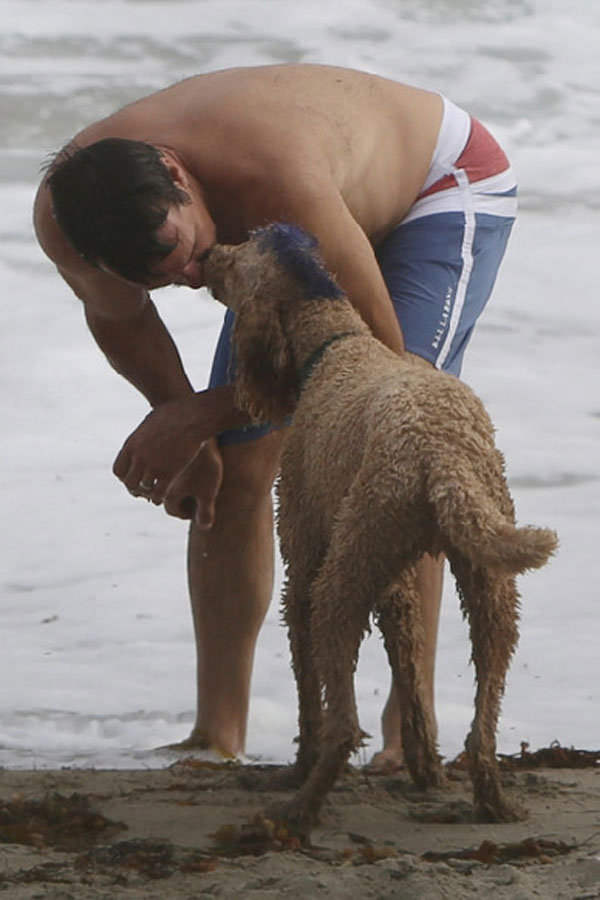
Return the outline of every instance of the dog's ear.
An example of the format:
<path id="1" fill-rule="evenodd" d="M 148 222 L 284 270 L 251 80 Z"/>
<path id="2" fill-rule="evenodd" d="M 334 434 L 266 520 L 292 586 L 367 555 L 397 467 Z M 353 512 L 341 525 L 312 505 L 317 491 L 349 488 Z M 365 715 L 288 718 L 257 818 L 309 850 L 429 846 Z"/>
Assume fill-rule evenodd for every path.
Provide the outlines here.
<path id="1" fill-rule="evenodd" d="M 237 305 L 233 331 L 236 359 L 236 389 L 237 403 L 255 419 L 279 425 L 289 416 L 295 407 L 299 396 L 299 379 L 289 341 L 286 336 L 280 312 L 281 304 L 269 298 L 267 292 L 259 297 L 247 296 Z"/>

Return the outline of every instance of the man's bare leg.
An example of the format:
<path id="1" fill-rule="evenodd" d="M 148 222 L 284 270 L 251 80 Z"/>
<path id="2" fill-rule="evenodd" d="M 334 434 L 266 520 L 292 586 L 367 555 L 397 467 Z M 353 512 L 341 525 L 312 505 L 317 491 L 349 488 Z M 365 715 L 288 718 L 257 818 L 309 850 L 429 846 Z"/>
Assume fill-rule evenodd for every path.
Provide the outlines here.
<path id="1" fill-rule="evenodd" d="M 215 522 L 210 530 L 202 530 L 193 522 L 190 531 L 188 558 L 188 575 L 196 640 L 198 705 L 196 724 L 185 746 L 212 749 L 228 757 L 244 753 L 251 679 L 256 640 L 271 599 L 274 570 L 274 545 L 271 489 L 278 468 L 282 431 L 254 441 L 222 447 L 224 473 L 221 488 L 217 498 Z"/>
<path id="2" fill-rule="evenodd" d="M 417 572 L 417 582 L 421 600 L 421 613 L 424 631 L 424 676 L 427 695 L 435 721 L 434 688 L 437 639 L 443 580 L 444 556 L 434 557 L 425 555 L 418 565 Z M 383 749 L 374 755 L 369 765 L 370 769 L 383 773 L 391 773 L 398 770 L 403 765 L 403 756 L 401 734 L 401 715 L 397 694 L 393 685 L 382 715 Z"/>

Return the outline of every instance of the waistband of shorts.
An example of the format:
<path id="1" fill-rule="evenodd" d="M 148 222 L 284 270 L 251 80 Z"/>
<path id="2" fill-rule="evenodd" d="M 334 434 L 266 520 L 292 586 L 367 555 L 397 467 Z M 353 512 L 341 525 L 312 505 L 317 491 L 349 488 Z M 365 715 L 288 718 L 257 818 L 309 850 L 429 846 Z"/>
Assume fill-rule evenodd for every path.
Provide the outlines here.
<path id="1" fill-rule="evenodd" d="M 471 212 L 505 218 L 514 218 L 517 210 L 517 182 L 508 158 L 496 140 L 482 124 L 443 96 L 444 111 L 437 143 L 423 188 L 406 214 L 396 227 L 401 227 L 417 219 L 442 213 L 455 212 L 464 213 L 467 207 Z"/>
<path id="2" fill-rule="evenodd" d="M 437 140 L 427 175 L 419 196 L 424 195 L 442 178 L 450 173 L 452 167 L 456 162 L 466 145 L 471 131 L 471 118 L 469 114 L 444 96 L 440 94 L 443 104 L 443 115 Z"/>
<path id="3" fill-rule="evenodd" d="M 471 184 L 494 177 L 510 169 L 510 163 L 505 153 L 492 135 L 478 120 L 473 118 L 464 110 L 442 96 L 444 107 L 443 116 L 437 143 L 432 158 L 429 171 L 416 202 L 434 193 L 456 187 L 457 181 L 454 173 L 457 168 L 464 171 Z"/>

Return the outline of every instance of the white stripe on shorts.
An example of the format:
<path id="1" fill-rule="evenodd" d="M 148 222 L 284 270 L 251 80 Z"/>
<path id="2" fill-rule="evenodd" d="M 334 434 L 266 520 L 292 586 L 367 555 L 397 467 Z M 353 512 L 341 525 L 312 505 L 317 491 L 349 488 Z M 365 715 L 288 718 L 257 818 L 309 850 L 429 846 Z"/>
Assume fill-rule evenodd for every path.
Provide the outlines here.
<path id="1" fill-rule="evenodd" d="M 513 171 L 510 167 L 503 172 L 479 181 L 470 183 L 469 193 L 472 199 L 474 212 L 512 218 L 516 217 L 517 205 L 517 196 L 506 196 L 502 193 L 516 188 L 516 180 Z M 404 224 L 419 218 L 437 213 L 463 211 L 463 190 L 458 186 L 433 193 L 416 201 L 400 224 Z M 457 178 L 457 172 L 461 172 L 466 175 L 463 170 L 453 168 L 452 173 Z"/>
<path id="2" fill-rule="evenodd" d="M 460 194 L 461 206 L 465 219 L 465 224 L 461 252 L 461 256 L 463 265 L 456 292 L 455 299 L 446 337 L 435 363 L 436 368 L 441 369 L 450 350 L 461 316 L 465 301 L 467 288 L 473 265 L 473 244 L 475 232 L 475 205 L 473 195 L 466 172 L 462 169 L 453 168 L 452 173 L 457 180 L 458 186 L 457 190 Z"/>

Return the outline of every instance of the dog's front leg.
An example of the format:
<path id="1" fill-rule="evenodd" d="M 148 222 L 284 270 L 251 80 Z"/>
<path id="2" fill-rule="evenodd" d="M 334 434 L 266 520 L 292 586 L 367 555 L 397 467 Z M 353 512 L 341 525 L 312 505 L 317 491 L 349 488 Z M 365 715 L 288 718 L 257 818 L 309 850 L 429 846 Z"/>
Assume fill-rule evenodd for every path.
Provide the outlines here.
<path id="1" fill-rule="evenodd" d="M 293 576 L 293 567 L 288 567 L 288 580 L 283 600 L 285 621 L 287 625 L 290 648 L 297 690 L 299 709 L 299 730 L 297 754 L 291 775 L 290 783 L 298 786 L 306 780 L 318 757 L 322 718 L 321 685 L 311 642 L 311 616 L 312 606 L 309 593 L 302 581 Z"/>
<path id="2" fill-rule="evenodd" d="M 364 565 L 361 555 L 356 553 L 359 531 L 346 521 L 333 537 L 331 545 L 311 592 L 312 609 L 309 645 L 323 693 L 324 705 L 323 727 L 320 735 L 318 757 L 302 787 L 289 803 L 275 810 L 274 814 L 295 830 L 306 833 L 315 822 L 323 802 L 353 751 L 357 749 L 364 737 L 359 725 L 354 692 L 353 679 L 359 647 L 368 623 L 372 599 L 372 586 L 377 590 L 377 585 L 362 572 Z M 347 540 L 339 533 L 347 527 L 352 530 L 352 540 Z"/>
<path id="3" fill-rule="evenodd" d="M 298 488 L 298 473 L 301 469 L 302 448 L 293 432 L 288 437 L 283 454 L 281 476 L 277 487 L 279 502 L 278 532 L 282 557 L 285 565 L 286 580 L 283 595 L 283 618 L 288 630 L 288 635 L 299 705 L 299 732 L 297 757 L 287 782 L 297 786 L 305 780 L 318 757 L 322 715 L 321 687 L 311 634 L 312 604 L 311 588 L 325 555 L 325 543 L 321 532 L 315 523 L 314 511 L 311 505 L 304 502 L 304 495 Z"/>
<path id="4" fill-rule="evenodd" d="M 326 711 L 320 743 L 320 752 L 306 779 L 291 800 L 276 804 L 264 813 L 267 818 L 284 825 L 306 843 L 309 838 L 311 829 L 318 821 L 318 815 L 328 793 L 341 773 L 351 754 L 359 745 L 364 736 L 359 727 L 355 706 L 352 674 L 353 666 L 347 666 L 338 658 L 340 666 L 326 666 L 325 678 L 326 686 Z"/>

